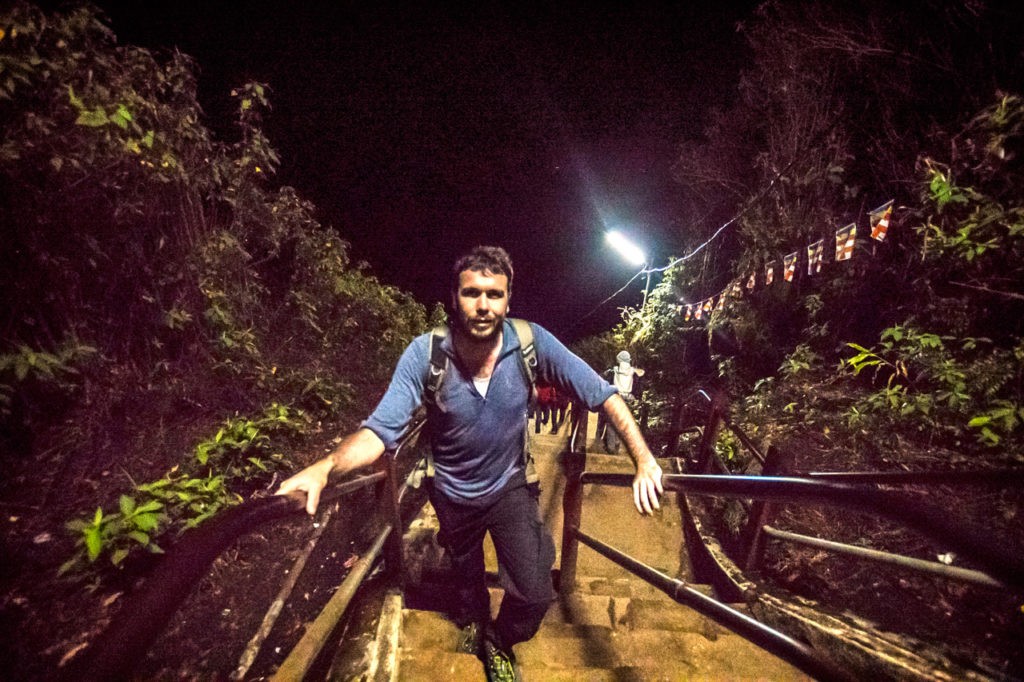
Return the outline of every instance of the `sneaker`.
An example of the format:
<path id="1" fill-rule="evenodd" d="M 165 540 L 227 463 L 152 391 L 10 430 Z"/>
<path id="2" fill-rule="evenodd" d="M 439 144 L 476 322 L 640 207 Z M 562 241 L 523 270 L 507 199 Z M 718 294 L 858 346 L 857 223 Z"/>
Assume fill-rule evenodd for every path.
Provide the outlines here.
<path id="1" fill-rule="evenodd" d="M 480 652 L 484 665 L 488 682 L 518 682 L 519 678 L 517 674 L 512 655 L 500 649 L 488 639 L 484 638 L 481 643 Z"/>

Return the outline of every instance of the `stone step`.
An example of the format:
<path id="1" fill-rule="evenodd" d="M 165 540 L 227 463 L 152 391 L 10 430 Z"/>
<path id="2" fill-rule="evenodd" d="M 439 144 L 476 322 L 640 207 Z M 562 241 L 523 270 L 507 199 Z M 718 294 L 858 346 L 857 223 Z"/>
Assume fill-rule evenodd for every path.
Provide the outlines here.
<path id="1" fill-rule="evenodd" d="M 460 651 L 462 643 L 462 631 L 443 615 L 437 612 L 406 608 L 402 610 L 402 627 L 398 655 L 398 680 L 416 682 L 423 680 L 483 680 L 484 671 L 480 660 L 472 653 Z"/>
<path id="2" fill-rule="evenodd" d="M 664 599 L 668 602 L 672 601 L 665 593 L 647 582 L 634 577 L 621 577 L 578 575 L 575 582 L 575 589 L 581 593 L 592 594 L 602 594 L 620 597 L 632 597 Z M 687 585 L 711 598 L 715 596 L 712 586 L 705 584 L 692 583 Z"/>
<path id="3" fill-rule="evenodd" d="M 522 678 L 523 682 L 676 682 L 693 679 L 693 670 L 688 666 L 670 666 L 660 669 L 649 669 L 633 666 L 618 666 L 611 668 L 565 668 L 561 669 L 541 668 L 523 672 Z"/>
<path id="4" fill-rule="evenodd" d="M 552 628 L 545 626 L 534 638 L 515 647 L 516 656 L 524 672 L 529 671 L 534 679 L 548 679 L 541 671 L 602 668 L 606 669 L 629 668 L 656 671 L 665 676 L 670 670 L 690 676 L 707 676 L 717 678 L 754 678 L 780 680 L 808 679 L 797 670 L 737 636 L 722 635 L 713 640 L 698 633 L 660 630 L 614 630 L 589 626 L 582 630 L 567 626 Z"/>
<path id="5" fill-rule="evenodd" d="M 535 637 L 514 647 L 515 653 L 519 663 L 524 670 L 578 668 L 612 668 L 617 666 L 620 660 L 614 646 L 611 627 L 588 625 L 575 625 L 556 623 L 542 625 L 541 629 Z"/>
<path id="6" fill-rule="evenodd" d="M 550 607 L 544 617 L 543 624 L 556 624 L 589 625 L 610 628 L 614 628 L 616 623 L 624 614 L 629 598 L 604 595 L 595 595 L 573 592 L 566 598 L 558 598 Z"/>
<path id="7" fill-rule="evenodd" d="M 635 466 L 631 458 L 627 455 L 614 455 L 590 451 L 587 452 L 585 471 L 589 472 L 608 473 L 625 473 L 632 474 L 635 470 Z"/>
<path id="8" fill-rule="evenodd" d="M 671 493 L 662 497 L 662 507 L 651 516 L 641 516 L 634 507 L 632 489 L 590 485 L 583 488 L 583 510 L 580 525 L 581 531 L 601 542 L 637 559 L 671 577 L 684 577 L 688 575 L 688 565 L 684 556 L 682 523 L 680 510 Z M 578 550 L 577 571 L 579 575 L 615 578 L 630 578 L 629 572 L 581 543 Z"/>
<path id="9" fill-rule="evenodd" d="M 437 649 L 454 652 L 458 649 L 461 640 L 462 632 L 453 622 L 438 612 L 405 608 L 402 612 L 402 633 L 399 646 L 404 650 L 416 650 Z"/>
<path id="10" fill-rule="evenodd" d="M 466 682 L 485 679 L 485 672 L 481 661 L 474 655 L 433 649 L 425 651 L 403 652 L 399 661 L 397 678 L 401 682 L 418 682 L 438 680 L 460 680 Z"/>
<path id="11" fill-rule="evenodd" d="M 716 639 L 719 635 L 730 632 L 712 619 L 691 608 L 676 603 L 666 597 L 665 599 L 646 599 L 634 598 L 624 605 L 624 612 L 616 623 L 616 629 L 636 630 L 645 629 L 698 633 L 709 639 Z"/>

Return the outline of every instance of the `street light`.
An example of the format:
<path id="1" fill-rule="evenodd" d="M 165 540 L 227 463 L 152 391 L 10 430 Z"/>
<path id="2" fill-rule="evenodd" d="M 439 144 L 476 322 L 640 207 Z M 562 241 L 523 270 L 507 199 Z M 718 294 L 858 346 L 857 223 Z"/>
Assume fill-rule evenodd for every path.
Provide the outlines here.
<path id="1" fill-rule="evenodd" d="M 646 274 L 646 283 L 641 310 L 645 307 L 650 285 L 651 271 L 646 267 L 647 260 L 643 250 L 631 242 L 627 237 L 617 230 L 609 230 L 605 235 L 606 241 L 621 255 L 631 264 L 644 267 Z"/>
<path id="2" fill-rule="evenodd" d="M 646 257 L 643 251 L 620 232 L 616 230 L 611 230 L 605 233 L 606 241 L 615 249 L 630 263 L 637 266 L 642 266 L 646 264 Z"/>

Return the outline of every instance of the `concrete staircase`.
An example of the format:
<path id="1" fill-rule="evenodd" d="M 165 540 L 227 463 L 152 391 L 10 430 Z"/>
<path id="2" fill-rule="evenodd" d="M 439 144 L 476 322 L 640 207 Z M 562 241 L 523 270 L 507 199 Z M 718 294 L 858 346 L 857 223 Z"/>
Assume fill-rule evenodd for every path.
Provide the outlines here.
<path id="1" fill-rule="evenodd" d="M 720 680 L 805 680 L 804 674 L 695 611 L 683 606 L 582 545 L 580 549 L 575 589 L 552 605 L 536 637 L 514 647 L 522 678 L 527 681 Z M 459 652 L 461 632 L 423 596 L 444 594 L 443 554 L 435 543 L 436 518 L 428 505 L 406 534 L 406 549 L 414 577 L 405 594 L 393 593 L 388 599 L 378 628 L 377 645 L 381 654 L 390 650 L 391 663 L 381 663 L 367 679 L 430 680 L 485 680 L 482 664 L 473 654 Z M 690 570 L 682 549 L 679 509 L 671 495 L 663 499 L 663 509 L 651 519 L 639 516 L 633 507 L 631 489 L 587 486 L 581 529 L 672 576 L 686 580 Z M 564 483 L 556 459 L 565 446 L 565 438 L 540 434 L 533 443 L 542 482 L 541 511 L 558 547 L 561 535 L 561 502 Z M 633 472 L 628 456 L 588 455 L 588 470 Z M 497 571 L 493 547 L 487 546 L 488 573 Z M 494 614 L 502 595 L 500 588 L 490 588 Z"/>

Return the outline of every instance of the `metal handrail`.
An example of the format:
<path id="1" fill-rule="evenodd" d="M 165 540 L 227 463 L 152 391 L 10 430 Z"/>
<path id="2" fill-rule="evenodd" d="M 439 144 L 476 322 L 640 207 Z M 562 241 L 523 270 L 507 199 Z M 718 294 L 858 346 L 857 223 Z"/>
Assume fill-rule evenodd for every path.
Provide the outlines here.
<path id="1" fill-rule="evenodd" d="M 574 421 L 568 452 L 563 459 L 566 481 L 563 503 L 563 528 L 560 590 L 564 593 L 573 588 L 575 581 L 578 543 L 582 543 L 668 595 L 677 602 L 689 606 L 816 678 L 824 680 L 848 680 L 852 678 L 832 665 L 809 646 L 714 599 L 614 548 L 581 531 L 582 511 L 582 485 L 591 481 L 593 474 L 584 473 L 586 452 L 577 439 L 579 432 L 586 433 L 588 416 L 586 412 Z M 616 474 L 626 486 L 631 484 L 633 476 Z"/>
<path id="2" fill-rule="evenodd" d="M 938 562 L 911 557 L 828 540 L 777 529 L 769 525 L 763 525 L 762 530 L 765 535 L 777 539 L 848 555 L 877 562 L 890 564 L 947 578 L 959 580 L 988 587 L 1002 588 L 1007 586 L 983 572 L 948 565 Z"/>
<path id="3" fill-rule="evenodd" d="M 937 509 L 889 492 L 868 487 L 794 477 L 730 476 L 682 474 L 665 474 L 661 480 L 665 488 L 683 493 L 838 507 L 881 516 L 911 528 L 980 565 L 986 573 L 1012 588 L 1024 591 L 1024 552 L 1019 548 L 1008 547 L 1005 541 L 998 543 L 990 541 L 987 533 L 980 529 L 970 527 L 961 521 L 951 522 Z M 633 477 L 626 474 L 584 472 L 580 482 L 630 487 Z"/>
<path id="4" fill-rule="evenodd" d="M 303 512 L 307 496 L 300 491 L 284 495 L 275 495 L 251 500 L 223 511 L 185 534 L 161 559 L 153 571 L 113 621 L 83 653 L 73 659 L 59 678 L 66 680 L 107 680 L 127 677 L 166 626 L 193 588 L 209 569 L 215 559 L 238 538 L 267 522 Z M 386 471 L 378 471 L 330 486 L 321 494 L 321 504 L 387 480 Z M 424 425 L 421 421 L 412 425 L 390 457 L 395 458 L 419 433 Z M 404 485 L 394 498 L 400 500 L 406 490 Z"/>
<path id="5" fill-rule="evenodd" d="M 765 457 L 747 435 L 727 418 L 720 398 L 698 390 L 712 405 L 695 464 L 720 469 L 727 475 L 672 474 L 663 476 L 664 489 L 680 492 L 736 498 L 743 502 L 758 500 L 758 535 L 763 526 L 765 536 L 810 544 L 987 586 L 1009 587 L 1024 592 L 1024 551 L 993 542 L 982 529 L 967 528 L 963 523 L 953 524 L 937 509 L 914 503 L 876 486 L 924 484 L 1005 484 L 1008 480 L 1024 478 L 1024 471 L 1017 469 L 957 472 L 814 472 L 798 476 L 781 477 L 779 452 Z M 586 451 L 578 443 L 579 431 L 586 428 L 586 419 L 575 422 L 568 452 L 563 460 L 566 478 L 562 566 L 563 592 L 575 581 L 576 545 L 581 542 L 673 598 L 712 618 L 751 641 L 819 679 L 850 679 L 846 673 L 836 669 L 808 646 L 701 593 L 581 531 L 582 484 L 607 484 L 630 487 L 633 475 L 585 472 Z M 765 524 L 765 501 L 798 503 L 845 508 L 882 516 L 908 526 L 981 565 L 987 572 L 970 570 L 779 531 Z M 711 449 L 710 441 L 720 423 L 725 423 L 764 466 L 763 476 L 733 476 Z"/>
<path id="6" fill-rule="evenodd" d="M 707 596 L 678 579 L 673 578 L 600 541 L 577 528 L 573 528 L 569 531 L 581 542 L 618 565 L 666 594 L 674 600 L 712 618 L 717 622 L 776 656 L 783 659 L 818 680 L 834 680 L 848 682 L 856 679 L 820 656 L 813 648 L 711 597 Z"/>
<path id="7" fill-rule="evenodd" d="M 918 484 L 969 485 L 1005 485 L 1012 481 L 1024 481 L 1024 468 L 997 468 L 988 470 L 934 471 L 862 472 L 813 472 L 794 474 L 796 476 L 817 480 L 884 485 L 914 485 Z"/>

